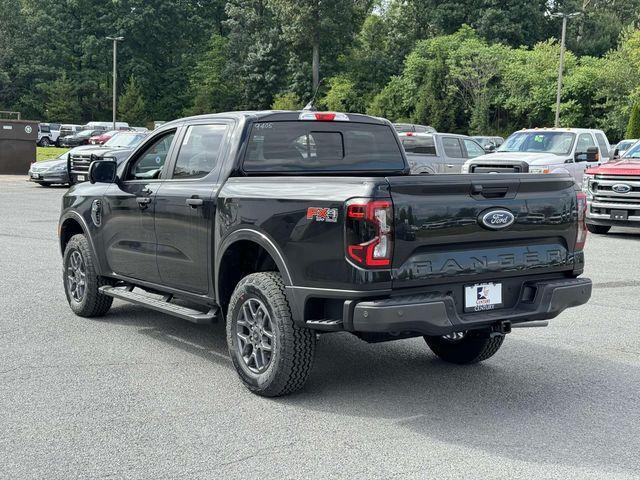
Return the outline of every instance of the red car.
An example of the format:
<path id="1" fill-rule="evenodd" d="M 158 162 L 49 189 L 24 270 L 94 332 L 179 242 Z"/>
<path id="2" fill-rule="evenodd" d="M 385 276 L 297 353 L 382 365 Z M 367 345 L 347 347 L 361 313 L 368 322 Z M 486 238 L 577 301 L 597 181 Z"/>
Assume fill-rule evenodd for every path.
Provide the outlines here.
<path id="1" fill-rule="evenodd" d="M 625 155 L 632 155 L 635 149 L 638 157 L 626 157 L 618 161 L 608 162 L 586 170 L 583 185 L 583 189 L 587 196 L 588 206 L 586 218 L 587 227 L 590 232 L 598 234 L 606 234 L 612 226 L 633 227 L 640 227 L 640 143 L 625 153 Z"/>
<path id="2" fill-rule="evenodd" d="M 103 144 L 114 136 L 116 134 L 120 132 L 117 130 L 111 130 L 113 131 L 108 131 L 103 133 L 99 135 L 94 136 L 89 139 L 89 144 L 96 145 L 101 145 Z"/>

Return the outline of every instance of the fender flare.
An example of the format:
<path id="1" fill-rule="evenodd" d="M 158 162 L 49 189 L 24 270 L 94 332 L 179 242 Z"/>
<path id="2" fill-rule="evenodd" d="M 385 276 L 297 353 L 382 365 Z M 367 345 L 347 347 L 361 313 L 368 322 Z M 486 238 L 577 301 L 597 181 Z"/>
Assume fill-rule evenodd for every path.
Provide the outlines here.
<path id="1" fill-rule="evenodd" d="M 285 286 L 292 286 L 292 280 L 291 275 L 287 266 L 282 253 L 274 241 L 267 235 L 259 230 L 248 228 L 239 228 L 241 229 L 235 230 L 225 237 L 217 251 L 215 257 L 215 280 L 214 285 L 216 298 L 219 298 L 219 274 L 221 261 L 228 249 L 238 241 L 247 240 L 251 241 L 259 245 L 265 249 L 273 259 L 281 274 Z"/>
<path id="2" fill-rule="evenodd" d="M 62 256 L 64 256 L 64 250 L 62 244 L 62 239 L 60 234 L 62 233 L 62 227 L 67 220 L 74 220 L 79 224 L 85 237 L 87 238 L 90 248 L 95 259 L 95 267 L 100 275 L 102 272 L 102 268 L 100 258 L 97 254 L 93 238 L 89 233 L 89 228 L 84 218 L 75 211 L 71 211 L 64 214 L 59 221 L 59 236 L 58 241 Z"/>

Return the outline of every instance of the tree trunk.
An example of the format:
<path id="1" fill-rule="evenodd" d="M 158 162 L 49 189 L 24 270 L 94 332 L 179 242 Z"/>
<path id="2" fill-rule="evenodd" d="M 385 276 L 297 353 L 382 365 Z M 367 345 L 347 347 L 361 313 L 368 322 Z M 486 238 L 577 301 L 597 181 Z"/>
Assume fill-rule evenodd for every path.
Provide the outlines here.
<path id="1" fill-rule="evenodd" d="M 319 83 L 319 67 L 320 61 L 319 44 L 319 40 L 315 37 L 312 45 L 313 49 L 312 56 L 312 69 L 313 89 L 314 93 L 318 87 Z"/>

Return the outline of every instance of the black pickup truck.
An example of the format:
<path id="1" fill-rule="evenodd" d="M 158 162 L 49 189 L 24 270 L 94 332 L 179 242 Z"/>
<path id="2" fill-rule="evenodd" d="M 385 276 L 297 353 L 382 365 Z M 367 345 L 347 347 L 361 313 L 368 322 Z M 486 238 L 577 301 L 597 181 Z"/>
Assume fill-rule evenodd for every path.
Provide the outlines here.
<path id="1" fill-rule="evenodd" d="M 583 277 L 586 199 L 568 175 L 440 175 L 412 176 L 398 137 L 389 121 L 362 115 L 330 112 L 265 112 L 222 113 L 172 121 L 152 133 L 121 165 L 110 159 L 95 160 L 88 169 L 89 181 L 74 186 L 64 195 L 59 227 L 66 295 L 73 312 L 87 318 L 106 314 L 114 297 L 201 324 L 225 318 L 230 356 L 244 384 L 255 393 L 272 397 L 301 389 L 311 369 L 318 333 L 345 331 L 372 342 L 423 336 L 431 350 L 443 360 L 467 365 L 493 356 L 512 327 L 543 324 L 567 308 L 586 303 L 591 294 L 591 281 Z"/>

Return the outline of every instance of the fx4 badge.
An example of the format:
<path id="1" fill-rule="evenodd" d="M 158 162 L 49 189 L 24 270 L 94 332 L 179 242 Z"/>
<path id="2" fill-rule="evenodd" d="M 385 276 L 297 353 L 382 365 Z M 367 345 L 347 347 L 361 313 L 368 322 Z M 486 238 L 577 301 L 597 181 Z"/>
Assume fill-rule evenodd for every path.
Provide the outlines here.
<path id="1" fill-rule="evenodd" d="M 307 210 L 306 218 L 309 220 L 313 220 L 321 222 L 325 222 L 336 223 L 338 219 L 338 208 L 309 207 Z"/>

